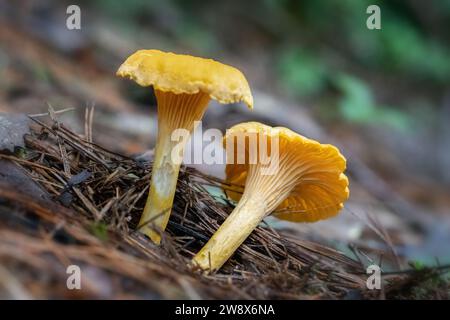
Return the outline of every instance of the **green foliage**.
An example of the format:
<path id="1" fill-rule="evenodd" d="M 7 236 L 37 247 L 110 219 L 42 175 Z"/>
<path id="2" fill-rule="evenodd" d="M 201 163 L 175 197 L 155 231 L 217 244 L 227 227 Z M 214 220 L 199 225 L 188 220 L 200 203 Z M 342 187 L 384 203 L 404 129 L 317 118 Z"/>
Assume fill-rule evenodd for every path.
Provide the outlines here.
<path id="1" fill-rule="evenodd" d="M 394 19 L 385 19 L 383 26 L 383 32 L 380 33 L 379 59 L 386 69 L 393 70 L 418 77 L 442 82 L 450 80 L 450 52 L 440 44 L 431 39 L 426 39 L 417 31 L 415 27 L 399 18 L 392 17 Z"/>
<path id="2" fill-rule="evenodd" d="M 410 125 L 410 120 L 407 115 L 391 107 L 377 105 L 370 88 L 365 82 L 355 77 L 345 74 L 339 74 L 333 78 L 335 84 L 341 93 L 341 97 L 338 102 L 338 106 L 340 114 L 346 121 L 362 124 L 372 123 L 373 124 L 380 124 L 404 131 L 408 130 Z"/>
<path id="3" fill-rule="evenodd" d="M 90 225 L 90 232 L 99 239 L 103 241 L 107 241 L 108 239 L 108 227 L 105 223 L 101 222 L 95 222 Z"/>
<path id="4" fill-rule="evenodd" d="M 421 25 L 416 24 L 402 5 L 400 8 L 385 1 L 377 3 L 381 9 L 381 30 L 377 31 L 370 30 L 365 27 L 367 17 L 366 10 L 367 6 L 374 3 L 369 0 L 348 0 L 335 2 L 305 1 L 299 11 L 303 12 L 309 31 L 313 34 L 320 31 L 322 35 L 328 36 L 332 34 L 341 39 L 348 49 L 347 55 L 356 57 L 357 61 L 373 68 L 383 68 L 383 72 L 396 73 L 412 76 L 418 79 L 428 79 L 442 83 L 450 79 L 450 52 L 445 43 L 420 29 Z M 433 7 L 450 17 L 449 2 L 444 6 L 445 1 L 433 3 Z"/>
<path id="5" fill-rule="evenodd" d="M 377 94 L 364 80 L 366 74 L 372 74 L 380 78 L 387 77 L 403 81 L 405 88 L 414 88 L 423 85 L 430 88 L 430 95 L 445 90 L 450 80 L 450 47 L 444 31 L 450 29 L 450 2 L 437 0 L 424 4 L 413 5 L 396 1 L 379 0 L 375 3 L 369 0 L 321 1 L 265 0 L 255 5 L 232 0 L 225 4 L 218 1 L 203 2 L 198 0 L 129 0 L 125 6 L 121 2 L 98 0 L 94 3 L 104 13 L 111 16 L 133 36 L 144 26 L 158 26 L 152 30 L 173 37 L 177 45 L 190 47 L 204 56 L 215 56 L 222 48 L 233 46 L 236 51 L 256 48 L 233 41 L 241 26 L 250 36 L 255 33 L 255 44 L 261 39 L 270 40 L 263 53 L 275 59 L 275 72 L 280 84 L 295 97 L 313 99 L 320 104 L 338 105 L 338 113 L 344 120 L 354 123 L 382 125 L 402 130 L 410 129 L 413 116 L 406 113 L 403 108 L 411 109 L 411 99 L 407 96 L 399 97 L 396 107 L 379 105 L 375 98 Z M 367 7 L 376 3 L 381 9 L 381 30 L 370 30 L 366 29 Z M 420 8 L 429 8 L 431 12 L 419 20 Z M 348 75 L 342 76 L 342 72 L 352 74 L 356 70 L 358 77 Z M 428 95 L 424 104 L 434 105 Z M 334 95 L 333 88 L 338 88 L 339 96 Z"/>
<path id="6" fill-rule="evenodd" d="M 335 83 L 342 93 L 342 97 L 338 103 L 341 115 L 348 121 L 363 123 L 369 121 L 374 114 L 376 113 L 374 99 L 371 90 L 365 83 L 358 79 L 348 75 L 343 74 L 336 76 Z"/>
<path id="7" fill-rule="evenodd" d="M 287 88 L 289 90 L 297 95 L 305 96 L 309 96 L 317 94 L 324 90 L 326 83 L 326 69 L 324 63 L 313 55 L 303 50 L 297 48 L 285 50 L 279 58 L 278 67 L 282 82 Z"/>
<path id="8" fill-rule="evenodd" d="M 414 261 L 412 261 L 409 263 L 412 268 L 416 271 L 420 271 L 425 269 L 426 267 L 426 266 L 422 261 L 416 260 Z"/>

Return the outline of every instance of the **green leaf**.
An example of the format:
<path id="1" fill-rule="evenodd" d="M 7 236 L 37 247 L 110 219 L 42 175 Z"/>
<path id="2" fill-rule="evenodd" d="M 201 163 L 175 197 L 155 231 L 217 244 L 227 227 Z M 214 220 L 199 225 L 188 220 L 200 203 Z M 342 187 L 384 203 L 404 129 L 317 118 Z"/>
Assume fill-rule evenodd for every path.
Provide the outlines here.
<path id="1" fill-rule="evenodd" d="M 296 48 L 287 50 L 279 57 L 278 68 L 282 82 L 287 88 L 290 91 L 297 95 L 308 96 L 314 95 L 319 93 L 324 89 L 326 82 L 326 76 L 327 76 L 325 67 L 322 62 L 311 54 Z"/>
<path id="2" fill-rule="evenodd" d="M 101 222 L 95 222 L 90 225 L 89 230 L 91 233 L 99 239 L 103 241 L 109 240 L 108 239 L 108 227 L 105 223 Z"/>
<path id="3" fill-rule="evenodd" d="M 335 77 L 334 82 L 342 94 L 342 96 L 338 103 L 339 110 L 340 114 L 346 121 L 363 124 L 369 123 L 372 124 L 378 124 L 393 128 L 403 132 L 408 131 L 411 122 L 409 117 L 402 112 L 390 107 L 377 105 L 370 88 L 365 82 L 353 76 L 345 74 L 341 74 Z"/>
<path id="4" fill-rule="evenodd" d="M 374 99 L 369 87 L 362 81 L 357 78 L 344 74 L 336 76 L 335 82 L 337 86 L 341 91 L 343 95 L 338 104 L 341 114 L 345 120 L 356 122 L 365 122 L 371 119 L 371 118 L 375 112 L 374 107 Z"/>

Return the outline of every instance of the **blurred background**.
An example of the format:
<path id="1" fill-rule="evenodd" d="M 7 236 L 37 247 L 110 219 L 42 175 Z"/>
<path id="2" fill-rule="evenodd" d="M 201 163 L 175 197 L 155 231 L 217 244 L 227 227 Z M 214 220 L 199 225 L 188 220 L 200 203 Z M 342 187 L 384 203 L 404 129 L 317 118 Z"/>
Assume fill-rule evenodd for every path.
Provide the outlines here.
<path id="1" fill-rule="evenodd" d="M 118 66 L 137 49 L 158 49 L 212 58 L 237 67 L 245 74 L 252 88 L 255 100 L 254 112 L 241 105 L 222 106 L 212 102 L 204 118 L 203 129 L 212 128 L 225 129 L 241 121 L 256 120 L 271 125 L 286 126 L 308 137 L 337 145 L 348 159 L 348 172 L 351 183 L 351 199 L 341 215 L 328 221 L 299 225 L 269 219 L 271 224 L 298 232 L 309 238 L 329 244 L 352 255 L 349 243 L 376 251 L 390 248 L 405 261 L 430 265 L 450 262 L 450 1 L 380 1 L 364 0 L 318 1 L 271 0 L 257 1 L 134 0 L 126 1 L 62 1 L 0 0 L 0 111 L 31 114 L 47 112 L 49 103 L 56 110 L 75 108 L 59 116 L 66 125 L 83 135 L 86 108 L 96 106 L 93 119 L 94 141 L 112 150 L 135 156 L 153 148 L 157 131 L 155 100 L 152 90 L 114 76 Z M 67 7 L 75 3 L 81 10 L 81 30 L 70 30 L 66 27 Z M 366 8 L 373 3 L 381 8 L 381 30 L 368 30 Z M 223 176 L 223 166 L 197 168 L 218 177 Z"/>

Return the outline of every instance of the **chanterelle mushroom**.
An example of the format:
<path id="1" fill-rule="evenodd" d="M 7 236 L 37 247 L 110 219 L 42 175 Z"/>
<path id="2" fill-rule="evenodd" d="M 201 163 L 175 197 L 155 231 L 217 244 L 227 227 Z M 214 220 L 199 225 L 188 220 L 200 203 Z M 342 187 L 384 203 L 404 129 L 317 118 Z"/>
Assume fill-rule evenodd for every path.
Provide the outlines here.
<path id="1" fill-rule="evenodd" d="M 349 198 L 348 179 L 344 173 L 346 166 L 346 160 L 336 147 L 308 139 L 286 128 L 280 127 L 273 128 L 257 122 L 240 123 L 228 130 L 224 140 L 224 146 L 230 143 L 236 145 L 240 136 L 248 137 L 244 144 L 246 162 L 242 164 L 236 163 L 236 159 L 227 159 L 226 176 L 230 183 L 245 186 L 243 194 L 235 192 L 227 192 L 232 199 L 240 201 L 230 215 L 206 244 L 193 259 L 193 264 L 199 266 L 206 271 L 213 271 L 219 269 L 230 257 L 265 217 L 272 213 L 278 218 L 298 222 L 312 222 L 334 216 L 343 208 L 343 203 Z M 252 148 L 248 134 L 255 134 L 258 140 L 267 139 L 268 151 L 276 153 L 275 148 L 270 149 L 271 139 L 278 139 L 278 169 L 271 173 L 264 172 L 260 159 L 260 147 Z M 257 152 L 256 161 L 249 161 L 251 152 Z M 235 147 L 233 153 L 238 153 L 240 149 Z M 271 158 L 277 156 L 277 154 L 270 154 Z"/>
<path id="2" fill-rule="evenodd" d="M 237 69 L 212 60 L 189 56 L 163 52 L 158 50 L 139 50 L 130 56 L 120 67 L 117 72 L 118 76 L 130 78 L 142 86 L 153 86 L 157 100 L 158 108 L 158 134 L 149 195 L 140 222 L 140 231 L 149 236 L 154 242 L 159 244 L 161 239 L 160 232 L 164 231 L 169 219 L 173 202 L 180 167 L 180 163 L 172 159 L 172 149 L 177 145 L 182 152 L 185 146 L 170 138 L 175 129 L 193 130 L 194 122 L 201 119 L 211 98 L 223 103 L 235 103 L 243 100 L 249 108 L 253 108 L 253 100 L 248 83 L 243 74 Z"/>

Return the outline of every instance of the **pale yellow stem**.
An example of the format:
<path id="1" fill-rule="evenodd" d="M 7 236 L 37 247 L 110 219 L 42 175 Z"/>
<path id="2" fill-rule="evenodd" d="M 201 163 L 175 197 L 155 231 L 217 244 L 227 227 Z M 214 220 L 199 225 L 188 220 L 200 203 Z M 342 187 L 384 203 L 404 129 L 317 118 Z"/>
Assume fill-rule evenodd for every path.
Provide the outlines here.
<path id="1" fill-rule="evenodd" d="M 221 268 L 223 264 L 227 261 L 245 240 L 265 217 L 267 208 L 263 199 L 259 197 L 246 197 L 241 200 L 230 215 L 206 244 L 193 259 L 194 264 L 206 271 L 212 272 Z"/>
<path id="2" fill-rule="evenodd" d="M 180 165 L 172 162 L 171 153 L 174 144 L 170 139 L 170 135 L 160 135 L 158 139 L 152 171 L 152 175 L 149 194 L 146 203 L 139 225 L 139 230 L 151 238 L 154 243 L 159 244 L 161 240 L 161 234 L 167 226 L 171 211 L 176 189 L 177 180 L 179 173 Z"/>
<path id="3" fill-rule="evenodd" d="M 193 132 L 194 122 L 201 119 L 206 109 L 210 99 L 209 95 L 202 92 L 195 94 L 177 94 L 155 90 L 158 103 L 158 135 L 149 193 L 146 203 L 138 228 L 141 232 L 149 236 L 154 243 L 160 244 L 162 231 L 164 231 L 169 221 L 176 189 L 180 166 L 178 159 L 172 159 L 172 152 L 177 145 L 181 158 L 183 155 L 185 145 L 189 139 L 183 139 L 180 141 L 172 141 L 172 133 L 178 129 L 184 129 L 189 133 Z"/>
<path id="4" fill-rule="evenodd" d="M 193 264 L 198 266 L 207 272 L 211 272 L 220 269 L 264 218 L 271 213 L 283 201 L 284 201 L 294 187 L 300 173 L 298 169 L 289 163 L 289 158 L 283 155 L 280 156 L 279 170 L 272 175 L 266 175 L 262 174 L 262 167 L 259 163 L 254 165 L 249 165 L 248 173 L 245 185 L 245 190 L 238 204 L 230 215 L 206 244 L 193 259 Z"/>

